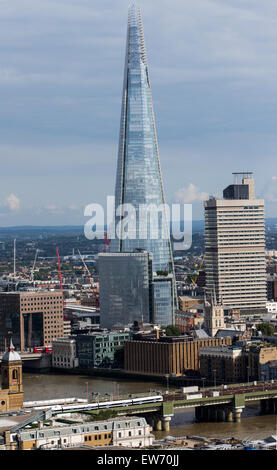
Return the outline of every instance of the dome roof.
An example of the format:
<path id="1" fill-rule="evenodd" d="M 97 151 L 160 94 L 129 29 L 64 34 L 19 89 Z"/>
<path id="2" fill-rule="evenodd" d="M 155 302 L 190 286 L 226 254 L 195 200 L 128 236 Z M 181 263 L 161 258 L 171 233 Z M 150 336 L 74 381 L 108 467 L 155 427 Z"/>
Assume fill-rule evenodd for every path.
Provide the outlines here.
<path id="1" fill-rule="evenodd" d="M 10 362 L 11 361 L 21 361 L 21 359 L 20 355 L 16 352 L 11 338 L 9 350 L 5 352 L 2 358 L 2 361 Z"/>

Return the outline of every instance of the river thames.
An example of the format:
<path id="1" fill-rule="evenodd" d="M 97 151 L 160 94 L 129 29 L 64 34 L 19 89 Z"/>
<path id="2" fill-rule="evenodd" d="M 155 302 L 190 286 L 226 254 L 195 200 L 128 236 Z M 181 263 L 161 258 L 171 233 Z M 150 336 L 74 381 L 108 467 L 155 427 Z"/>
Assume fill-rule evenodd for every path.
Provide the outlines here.
<path id="1" fill-rule="evenodd" d="M 103 396 L 107 394 L 115 396 L 133 393 L 139 393 L 153 391 L 166 391 L 166 387 L 162 384 L 158 382 L 144 381 L 134 381 L 124 379 L 100 378 L 82 375 L 49 374 L 23 373 L 24 401 L 42 400 L 58 398 L 67 398 L 71 397 L 82 398 L 92 398 L 92 393 L 98 393 Z M 224 422 L 210 423 L 194 423 L 194 409 L 176 412 L 172 420 L 169 432 L 160 432 L 154 431 L 155 437 L 160 438 L 168 435 L 175 436 L 181 436 L 190 435 L 208 437 L 216 437 L 221 438 L 234 437 L 238 439 L 253 439 L 264 438 L 277 432 L 277 415 L 259 415 L 259 403 L 245 408 L 242 414 L 242 418 L 240 423 L 228 423 Z"/>

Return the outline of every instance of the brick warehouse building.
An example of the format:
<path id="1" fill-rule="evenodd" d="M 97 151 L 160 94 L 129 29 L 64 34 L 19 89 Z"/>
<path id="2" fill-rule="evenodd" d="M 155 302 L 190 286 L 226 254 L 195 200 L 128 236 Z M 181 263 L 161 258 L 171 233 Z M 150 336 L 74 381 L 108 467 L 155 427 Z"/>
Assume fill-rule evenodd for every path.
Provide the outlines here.
<path id="1" fill-rule="evenodd" d="M 43 292 L 12 292 L 0 294 L 0 351 L 6 351 L 10 335 L 12 336 L 15 348 L 22 351 L 35 346 L 50 346 L 53 339 L 63 336 L 64 327 L 63 323 L 63 314 L 62 291 L 45 291 Z"/>
<path id="2" fill-rule="evenodd" d="M 200 371 L 202 376 L 206 377 L 208 382 L 212 383 L 215 381 L 218 383 L 236 383 L 257 380 L 261 380 L 262 376 L 261 372 L 262 366 L 271 361 L 277 360 L 277 348 L 273 346 L 256 345 L 254 346 L 248 345 L 240 347 L 236 346 L 226 346 L 210 347 L 205 347 L 200 349 Z"/>
<path id="3" fill-rule="evenodd" d="M 219 338 L 194 339 L 186 337 L 162 337 L 158 339 L 152 339 L 147 337 L 144 339 L 126 341 L 124 351 L 124 368 L 126 372 L 134 373 L 144 375 L 164 376 L 167 374 L 181 376 L 190 371 L 198 371 L 200 367 L 199 358 L 199 348 L 208 346 L 231 345 L 232 341 L 230 337 Z"/>

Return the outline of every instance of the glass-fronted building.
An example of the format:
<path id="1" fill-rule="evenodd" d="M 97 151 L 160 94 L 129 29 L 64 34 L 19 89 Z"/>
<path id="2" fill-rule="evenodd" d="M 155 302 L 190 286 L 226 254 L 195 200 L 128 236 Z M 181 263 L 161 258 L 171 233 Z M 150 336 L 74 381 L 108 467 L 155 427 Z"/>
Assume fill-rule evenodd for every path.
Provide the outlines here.
<path id="1" fill-rule="evenodd" d="M 175 322 L 172 317 L 172 313 L 174 310 L 174 306 L 173 302 L 174 296 L 174 288 L 175 288 L 173 275 L 170 274 L 165 276 L 155 276 L 153 280 L 153 293 L 154 315 L 154 323 L 158 323 L 162 326 L 166 326 Z"/>
<path id="2" fill-rule="evenodd" d="M 167 317 L 170 324 L 174 322 L 174 306 L 176 302 L 173 261 L 170 240 L 168 221 L 168 215 L 165 209 L 165 202 L 153 108 L 141 15 L 137 7 L 131 6 L 129 10 L 122 103 L 115 195 L 115 237 L 111 241 L 111 252 L 131 253 L 137 249 L 142 249 L 153 255 L 153 275 L 160 271 L 167 272 L 171 277 L 170 281 L 173 288 L 169 289 L 171 298 L 167 303 L 168 307 Z M 118 209 L 126 204 L 132 205 L 135 211 L 134 215 L 135 223 L 128 223 L 128 236 L 126 236 L 126 226 L 122 223 L 127 213 Z M 157 283 L 156 304 L 159 305 L 160 287 Z M 154 320 L 160 323 L 159 308 L 154 315 Z M 102 307 L 100 298 L 100 307 L 102 315 Z"/>
<path id="3" fill-rule="evenodd" d="M 125 341 L 130 340 L 130 332 L 115 331 L 113 332 L 104 332 L 76 335 L 76 342 L 77 356 L 79 363 L 79 367 L 84 368 L 92 368 L 99 367 L 103 368 L 107 367 L 117 367 L 118 363 L 116 355 L 117 351 L 124 347 Z"/>
<path id="4" fill-rule="evenodd" d="M 139 206 L 153 204 L 158 208 L 165 204 L 154 116 L 142 25 L 140 13 L 134 5 L 129 10 L 128 28 L 122 103 L 121 120 L 115 195 L 115 209 L 122 204 L 131 204 L 136 210 L 136 226 L 130 238 L 123 239 L 124 234 L 114 240 L 112 244 L 112 251 L 130 252 L 137 248 L 142 248 L 153 254 L 153 265 L 154 271 L 165 270 L 172 272 L 173 265 L 169 234 L 168 223 L 165 212 L 161 209 L 158 215 L 158 223 L 154 226 L 151 216 L 139 211 Z M 120 216 L 115 216 L 116 223 L 120 222 Z"/>
<path id="5" fill-rule="evenodd" d="M 132 253 L 105 253 L 99 254 L 98 262 L 100 281 L 100 321 L 101 327 L 110 328 L 113 326 L 123 326 L 129 324 L 133 324 L 136 319 L 148 323 L 152 320 L 153 312 L 152 285 L 152 255 L 144 251 L 136 251 Z"/>

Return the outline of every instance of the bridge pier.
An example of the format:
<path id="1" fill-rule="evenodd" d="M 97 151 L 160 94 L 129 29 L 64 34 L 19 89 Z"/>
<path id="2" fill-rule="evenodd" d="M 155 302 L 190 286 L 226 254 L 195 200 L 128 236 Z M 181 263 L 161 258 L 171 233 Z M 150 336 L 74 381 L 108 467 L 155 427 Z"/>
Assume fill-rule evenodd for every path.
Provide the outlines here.
<path id="1" fill-rule="evenodd" d="M 162 431 L 162 421 L 160 415 L 159 417 L 155 417 L 154 419 L 153 428 L 155 431 Z"/>
<path id="2" fill-rule="evenodd" d="M 225 421 L 229 422 L 233 422 L 233 413 L 231 409 L 226 409 L 225 412 Z"/>
<path id="3" fill-rule="evenodd" d="M 241 423 L 241 415 L 243 408 L 236 408 L 232 411 L 234 412 L 234 416 L 235 422 L 239 423 L 240 421 Z"/>
<path id="4" fill-rule="evenodd" d="M 165 431 L 169 431 L 170 429 L 170 424 L 171 418 L 170 416 L 166 416 L 162 418 L 162 430 Z"/>

